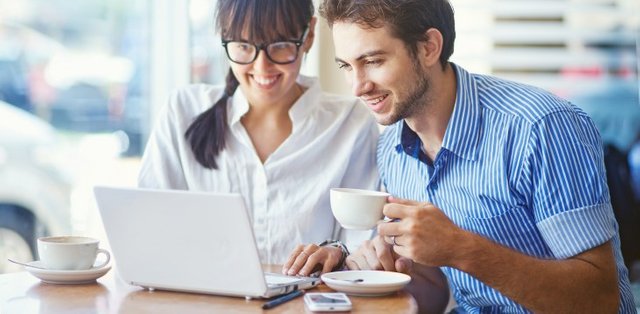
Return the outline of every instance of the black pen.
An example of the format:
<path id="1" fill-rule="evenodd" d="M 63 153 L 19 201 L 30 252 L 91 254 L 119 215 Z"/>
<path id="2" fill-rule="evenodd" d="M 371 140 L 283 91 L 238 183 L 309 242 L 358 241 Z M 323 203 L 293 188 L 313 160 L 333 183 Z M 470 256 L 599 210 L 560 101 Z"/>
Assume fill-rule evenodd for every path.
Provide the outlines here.
<path id="1" fill-rule="evenodd" d="M 304 290 L 296 290 L 292 292 L 267 302 L 262 305 L 262 309 L 269 309 L 284 303 L 304 294 Z"/>

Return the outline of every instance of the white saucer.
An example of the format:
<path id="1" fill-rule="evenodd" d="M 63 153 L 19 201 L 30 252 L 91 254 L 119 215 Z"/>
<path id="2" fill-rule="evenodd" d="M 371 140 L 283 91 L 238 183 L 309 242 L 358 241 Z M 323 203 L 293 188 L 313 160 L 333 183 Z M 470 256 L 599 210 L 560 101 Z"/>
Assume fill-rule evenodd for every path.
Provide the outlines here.
<path id="1" fill-rule="evenodd" d="M 82 284 L 95 282 L 97 278 L 99 278 L 106 274 L 111 268 L 111 266 L 105 266 L 101 268 L 93 268 L 86 270 L 51 270 L 35 268 L 30 266 L 42 267 L 41 261 L 33 261 L 28 263 L 28 266 L 25 266 L 25 270 L 46 283 L 57 284 Z"/>
<path id="2" fill-rule="evenodd" d="M 389 294 L 401 289 L 411 281 L 411 277 L 403 273 L 384 271 L 362 270 L 358 271 L 342 271 L 326 273 L 321 276 L 322 281 L 328 286 L 334 290 L 352 295 L 361 296 L 379 296 Z M 345 280 L 355 280 L 362 279 L 362 282 L 351 282 Z"/>

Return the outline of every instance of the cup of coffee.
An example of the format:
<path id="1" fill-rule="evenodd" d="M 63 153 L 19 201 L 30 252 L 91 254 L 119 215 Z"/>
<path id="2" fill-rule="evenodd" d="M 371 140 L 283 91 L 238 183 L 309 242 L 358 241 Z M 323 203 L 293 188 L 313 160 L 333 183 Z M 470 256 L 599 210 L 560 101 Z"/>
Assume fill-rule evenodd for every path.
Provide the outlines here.
<path id="1" fill-rule="evenodd" d="M 383 219 L 383 208 L 387 201 L 389 194 L 381 191 L 354 189 L 342 188 L 332 188 L 330 191 L 330 203 L 333 214 L 337 221 L 346 229 L 354 229 L 365 230 L 374 228 L 379 220 Z"/>
<path id="2" fill-rule="evenodd" d="M 81 236 L 54 236 L 50 237 L 42 237 L 37 239 L 37 246 L 39 258 L 44 267 L 51 270 L 85 270 L 104 267 L 110 260 L 110 255 L 108 251 L 99 248 L 99 240 L 93 238 Z M 99 254 L 104 254 L 105 258 L 100 264 L 94 265 Z"/>

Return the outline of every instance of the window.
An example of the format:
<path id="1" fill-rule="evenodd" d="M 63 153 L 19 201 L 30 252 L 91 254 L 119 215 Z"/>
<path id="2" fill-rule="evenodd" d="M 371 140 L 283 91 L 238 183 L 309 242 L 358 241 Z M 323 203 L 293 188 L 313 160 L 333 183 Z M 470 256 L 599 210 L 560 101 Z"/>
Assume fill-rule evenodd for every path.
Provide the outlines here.
<path id="1" fill-rule="evenodd" d="M 150 28 L 150 2 L 146 0 L 26 0 L 20 1 L 0 0 L 0 117 L 0 273 L 13 270 L 5 262 L 7 256 L 27 262 L 34 257 L 35 239 L 40 235 L 74 233 L 90 235 L 96 231 L 91 221 L 99 221 L 91 209 L 93 202 L 91 186 L 97 182 L 118 183 L 135 178 L 136 170 L 129 157 L 139 155 L 143 148 L 145 135 L 148 131 Z"/>
<path id="2" fill-rule="evenodd" d="M 215 23 L 213 14 L 215 9 L 216 1 L 206 0 L 191 0 L 189 7 L 189 14 L 191 29 L 190 43 L 191 51 L 191 82 L 196 83 L 223 84 L 229 67 L 227 59 L 222 48 L 220 36 L 215 31 Z"/>
<path id="3" fill-rule="evenodd" d="M 638 47 L 640 23 L 640 2 L 627 0 L 551 0 L 539 1 L 517 0 L 452 0 L 455 10 L 458 34 L 453 60 L 475 72 L 492 74 L 543 88 L 571 101 L 585 110 L 596 122 L 605 141 L 623 151 L 627 151 L 640 134 L 640 105 L 638 101 Z"/>

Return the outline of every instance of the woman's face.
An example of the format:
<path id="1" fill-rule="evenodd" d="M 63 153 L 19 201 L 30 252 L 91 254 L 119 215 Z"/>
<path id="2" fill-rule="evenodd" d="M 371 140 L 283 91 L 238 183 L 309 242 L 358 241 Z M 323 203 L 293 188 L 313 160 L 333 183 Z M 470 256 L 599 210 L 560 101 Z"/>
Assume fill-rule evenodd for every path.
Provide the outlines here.
<path id="1" fill-rule="evenodd" d="M 315 21 L 315 16 L 310 23 L 308 33 L 305 40 L 299 49 L 297 58 L 294 62 L 287 64 L 276 64 L 269 60 L 264 50 L 259 50 L 257 58 L 251 63 L 246 65 L 230 62 L 231 69 L 239 82 L 242 90 L 250 104 L 254 106 L 259 106 L 277 104 L 282 104 L 291 105 L 300 95 L 300 89 L 296 86 L 296 82 L 301 66 L 304 53 L 308 52 L 312 45 L 314 34 Z M 264 44 L 262 43 L 251 43 L 254 44 Z M 242 39 L 247 39 L 244 35 Z"/>

